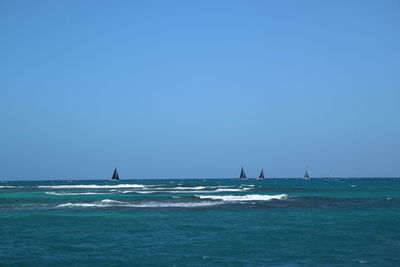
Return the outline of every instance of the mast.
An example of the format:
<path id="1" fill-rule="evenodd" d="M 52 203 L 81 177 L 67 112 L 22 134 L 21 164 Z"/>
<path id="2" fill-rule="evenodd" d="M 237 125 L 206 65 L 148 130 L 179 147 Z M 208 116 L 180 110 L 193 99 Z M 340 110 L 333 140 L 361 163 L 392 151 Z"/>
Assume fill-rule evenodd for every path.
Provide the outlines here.
<path id="1" fill-rule="evenodd" d="M 246 174 L 243 168 L 244 167 L 241 168 L 240 179 L 244 180 L 247 179 Z"/>
<path id="2" fill-rule="evenodd" d="M 111 179 L 112 180 L 119 180 L 119 177 L 117 169 L 115 168 L 113 175 Z"/>

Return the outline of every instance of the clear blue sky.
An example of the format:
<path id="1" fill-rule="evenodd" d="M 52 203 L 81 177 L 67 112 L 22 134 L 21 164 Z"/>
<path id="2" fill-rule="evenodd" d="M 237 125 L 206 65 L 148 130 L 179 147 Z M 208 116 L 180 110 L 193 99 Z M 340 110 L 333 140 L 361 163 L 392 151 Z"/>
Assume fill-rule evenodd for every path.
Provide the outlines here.
<path id="1" fill-rule="evenodd" d="M 0 1 L 0 179 L 103 179 L 110 177 L 116 165 L 123 178 L 238 177 L 241 165 L 254 178 L 263 167 L 267 177 L 300 177 L 308 165 L 313 177 L 328 176 L 331 169 L 336 176 L 400 176 L 400 1 L 394 1 L 150 1 Z"/>

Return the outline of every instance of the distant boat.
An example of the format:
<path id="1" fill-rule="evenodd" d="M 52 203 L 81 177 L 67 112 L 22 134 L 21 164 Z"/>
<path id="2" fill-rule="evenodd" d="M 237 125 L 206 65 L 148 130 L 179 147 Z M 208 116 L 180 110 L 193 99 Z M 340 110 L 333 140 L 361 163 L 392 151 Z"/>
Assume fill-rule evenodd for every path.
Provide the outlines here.
<path id="1" fill-rule="evenodd" d="M 111 179 L 112 181 L 116 181 L 120 180 L 119 177 L 117 169 L 115 168 L 113 175 Z"/>
<path id="2" fill-rule="evenodd" d="M 303 179 L 309 180 L 310 178 L 310 174 L 307 168 L 306 171 L 304 175 Z"/>
<path id="3" fill-rule="evenodd" d="M 243 168 L 244 167 L 242 167 L 240 175 L 240 178 L 238 179 L 243 180 L 247 180 L 247 177 L 245 172 Z"/>
<path id="4" fill-rule="evenodd" d="M 263 169 L 262 169 L 260 174 L 258 178 L 256 179 L 259 180 L 264 180 L 265 179 Z"/>

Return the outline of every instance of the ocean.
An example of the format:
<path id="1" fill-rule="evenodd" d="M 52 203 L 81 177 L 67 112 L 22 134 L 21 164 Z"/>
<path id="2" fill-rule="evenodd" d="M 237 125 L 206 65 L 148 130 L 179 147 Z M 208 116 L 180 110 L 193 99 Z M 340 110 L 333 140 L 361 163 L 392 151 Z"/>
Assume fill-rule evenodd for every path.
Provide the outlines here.
<path id="1" fill-rule="evenodd" d="M 213 179 L 173 180 L 124 180 L 117 182 L 92 180 L 88 181 L 48 181 L 0 182 L 0 265 L 37 266 L 290 266 L 400 266 L 400 179 L 379 178 L 373 179 L 268 179 L 262 180 Z"/>

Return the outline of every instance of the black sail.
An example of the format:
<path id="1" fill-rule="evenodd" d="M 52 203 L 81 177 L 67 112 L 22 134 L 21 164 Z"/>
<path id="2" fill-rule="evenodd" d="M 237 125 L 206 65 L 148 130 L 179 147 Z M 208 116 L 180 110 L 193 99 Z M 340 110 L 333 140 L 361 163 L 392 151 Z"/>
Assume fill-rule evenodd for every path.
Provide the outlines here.
<path id="1" fill-rule="evenodd" d="M 264 179 L 264 177 L 265 179 L 263 170 L 262 168 L 260 175 L 259 174 L 259 179 Z"/>
<path id="2" fill-rule="evenodd" d="M 243 167 L 242 167 L 240 175 L 240 179 L 247 179 L 245 171 L 244 171 Z"/>
<path id="3" fill-rule="evenodd" d="M 111 180 L 119 180 L 119 177 L 117 169 L 115 168 L 113 175 Z"/>

